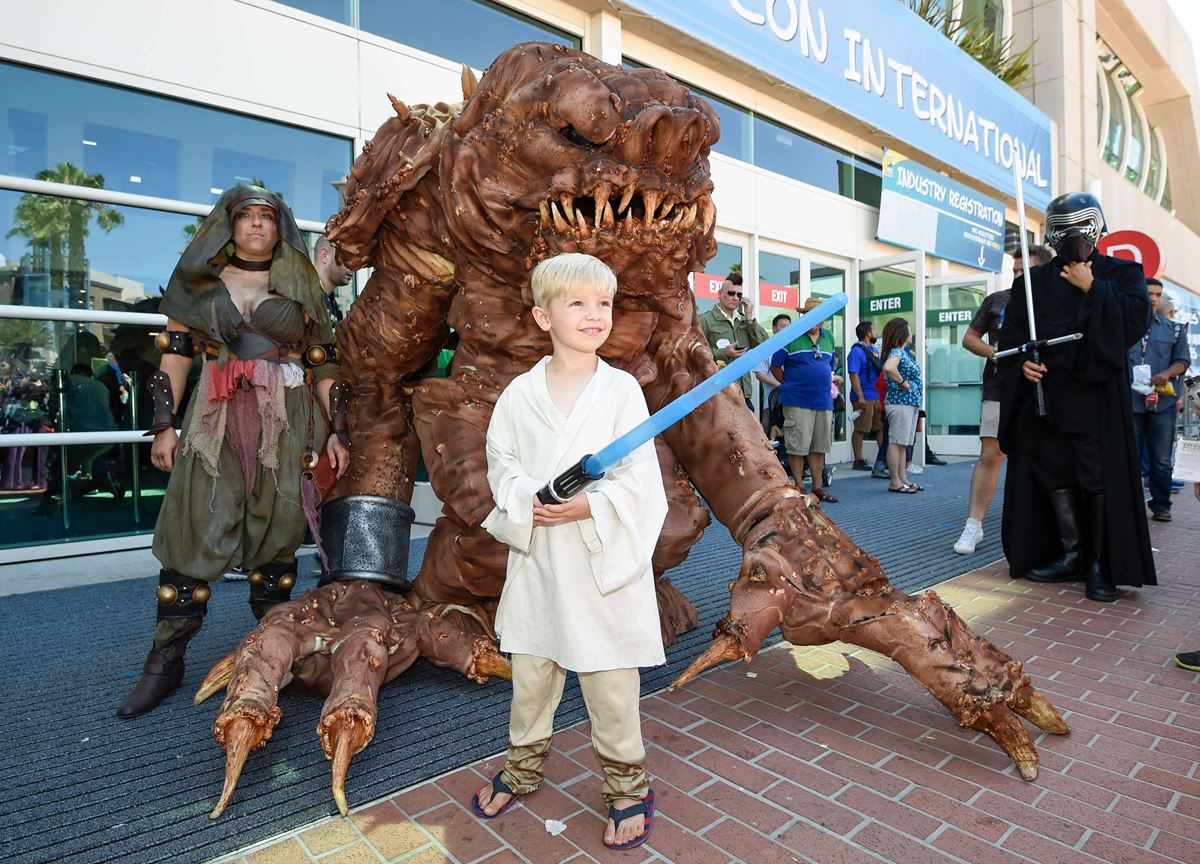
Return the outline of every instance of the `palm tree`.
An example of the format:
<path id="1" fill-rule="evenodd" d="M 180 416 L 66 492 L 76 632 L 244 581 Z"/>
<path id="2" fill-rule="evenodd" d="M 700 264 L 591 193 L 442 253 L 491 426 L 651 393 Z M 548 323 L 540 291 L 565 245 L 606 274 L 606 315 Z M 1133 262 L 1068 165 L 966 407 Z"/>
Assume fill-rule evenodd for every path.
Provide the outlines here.
<path id="1" fill-rule="evenodd" d="M 948 39 L 1011 87 L 1017 89 L 1029 80 L 1034 67 L 1031 61 L 1032 43 L 1019 53 L 1013 53 L 1013 38 L 998 39 L 994 26 L 983 11 L 964 17 L 955 18 L 950 3 L 940 0 L 907 0 L 908 6 L 928 23 L 943 33 Z"/>
<path id="2" fill-rule="evenodd" d="M 94 217 L 98 226 L 107 233 L 124 223 L 124 215 L 103 203 L 29 193 L 20 198 L 14 210 L 14 224 L 7 237 L 22 236 L 28 238 L 31 248 L 45 250 L 49 252 L 52 296 L 55 290 L 61 294 L 65 274 L 67 293 L 64 306 L 81 306 L 86 283 L 87 265 L 85 242 L 90 231 L 89 224 Z M 88 174 L 71 162 L 62 162 L 54 169 L 44 169 L 35 175 L 35 179 L 89 188 L 104 188 L 104 177 L 100 174 Z M 67 265 L 64 272 L 64 252 Z"/>

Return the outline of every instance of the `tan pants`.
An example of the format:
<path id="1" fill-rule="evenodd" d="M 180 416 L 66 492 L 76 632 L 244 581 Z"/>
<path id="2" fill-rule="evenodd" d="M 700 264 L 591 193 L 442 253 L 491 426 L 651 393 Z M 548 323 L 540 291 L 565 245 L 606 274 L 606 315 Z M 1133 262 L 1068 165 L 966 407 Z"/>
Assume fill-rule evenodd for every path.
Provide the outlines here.
<path id="1" fill-rule="evenodd" d="M 605 773 L 603 796 L 607 807 L 620 798 L 640 800 L 646 797 L 650 785 L 644 769 L 645 752 L 640 729 L 640 682 L 638 668 L 577 674 L 591 723 L 592 741 Z M 555 712 L 561 699 L 567 671 L 551 660 L 524 654 L 512 654 L 513 691 L 507 763 L 502 775 L 503 781 L 519 795 L 538 789 L 543 776 L 543 763 L 549 753 Z"/>

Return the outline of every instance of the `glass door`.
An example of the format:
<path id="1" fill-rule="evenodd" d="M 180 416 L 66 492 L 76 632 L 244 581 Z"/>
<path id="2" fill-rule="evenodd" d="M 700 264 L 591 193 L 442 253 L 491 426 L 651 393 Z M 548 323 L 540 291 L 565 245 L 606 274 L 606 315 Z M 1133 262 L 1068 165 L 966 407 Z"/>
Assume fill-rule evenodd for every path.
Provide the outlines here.
<path id="1" fill-rule="evenodd" d="M 925 302 L 925 255 L 919 249 L 879 258 L 862 260 L 858 267 L 858 295 L 855 325 L 862 321 L 871 321 L 881 339 L 887 321 L 897 317 L 905 319 L 914 330 L 913 350 L 915 359 L 922 365 L 922 379 L 927 380 L 927 371 L 924 367 L 924 356 L 919 347 L 924 342 L 923 317 Z M 914 462 L 924 465 L 923 433 L 919 433 L 914 450 Z M 866 451 L 863 456 L 870 458 Z"/>
<path id="2" fill-rule="evenodd" d="M 925 337 L 926 393 L 926 433 L 935 452 L 974 456 L 980 450 L 978 441 L 984 360 L 962 347 L 962 340 L 975 314 L 992 285 L 992 277 L 985 275 L 930 278 L 926 283 Z"/>

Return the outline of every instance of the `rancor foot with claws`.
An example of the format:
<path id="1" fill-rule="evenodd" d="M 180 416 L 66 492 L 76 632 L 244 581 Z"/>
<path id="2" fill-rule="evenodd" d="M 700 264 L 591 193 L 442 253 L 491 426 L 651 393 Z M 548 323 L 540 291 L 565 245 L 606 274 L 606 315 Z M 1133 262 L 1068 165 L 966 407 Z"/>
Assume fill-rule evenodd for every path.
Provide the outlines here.
<path id="1" fill-rule="evenodd" d="M 386 591 L 370 581 L 340 581 L 312 590 L 296 600 L 273 607 L 235 652 L 220 661 L 205 678 L 195 698 L 197 704 L 227 686 L 227 695 L 214 724 L 214 737 L 227 753 L 225 785 L 210 818 L 218 818 L 229 804 L 249 753 L 265 745 L 282 714 L 277 704 L 279 691 L 327 695 L 316 731 L 327 759 L 332 760 L 332 794 L 341 814 L 349 812 L 344 786 L 350 759 L 374 738 L 378 689 L 408 668 L 419 655 L 483 684 L 492 676 L 511 679 L 510 666 L 477 621 L 455 609 L 417 611 L 407 597 Z"/>
<path id="2" fill-rule="evenodd" d="M 771 631 L 778 627 L 786 640 L 797 645 L 817 645 L 838 641 L 867 648 L 893 658 L 965 727 L 988 734 L 1008 754 L 1025 780 L 1036 779 L 1039 761 L 1032 739 L 1017 717 L 1021 716 L 1048 733 L 1065 734 L 1070 730 L 1053 706 L 1033 688 L 1020 663 L 972 632 L 952 608 L 931 591 L 914 598 L 890 585 L 876 560 L 861 550 L 817 508 L 791 487 L 781 487 L 775 495 L 763 496 L 761 512 L 751 515 L 741 572 L 731 587 L 731 610 L 717 625 L 714 642 L 671 686 L 681 687 L 705 669 L 729 659 L 751 660 Z"/>

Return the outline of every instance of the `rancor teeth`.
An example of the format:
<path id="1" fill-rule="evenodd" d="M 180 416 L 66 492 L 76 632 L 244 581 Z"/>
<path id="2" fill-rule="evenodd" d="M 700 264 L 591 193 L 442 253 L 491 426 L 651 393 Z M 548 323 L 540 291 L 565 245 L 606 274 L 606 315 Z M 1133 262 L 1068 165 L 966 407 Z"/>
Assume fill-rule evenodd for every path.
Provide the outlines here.
<path id="1" fill-rule="evenodd" d="M 678 229 L 688 211 L 682 207 L 677 208 L 675 217 L 671 222 L 668 230 L 672 232 Z"/>
<path id="2" fill-rule="evenodd" d="M 700 201 L 700 215 L 705 233 L 712 229 L 715 219 L 715 208 L 711 199 L 707 196 Z"/>
<path id="3" fill-rule="evenodd" d="M 631 201 L 635 190 L 635 186 L 632 184 L 624 188 L 621 199 L 616 210 L 616 215 L 619 216 L 625 212 Z"/>
<path id="4" fill-rule="evenodd" d="M 642 192 L 645 209 L 643 222 L 646 227 L 650 227 L 654 219 L 660 198 L 660 192 L 653 190 L 647 190 Z"/>
<path id="5" fill-rule="evenodd" d="M 687 210 L 683 219 L 680 223 L 680 226 L 685 229 L 691 228 L 694 224 L 696 219 L 698 208 L 696 204 L 692 204 Z"/>
<path id="6" fill-rule="evenodd" d="M 600 226 L 611 229 L 615 223 L 611 204 L 608 200 L 604 201 L 600 222 Z"/>
<path id="7" fill-rule="evenodd" d="M 606 183 L 601 183 L 595 189 L 593 193 L 594 203 L 594 226 L 598 229 L 600 226 L 604 207 L 607 206 L 608 200 L 611 193 L 611 187 Z"/>
<path id="8" fill-rule="evenodd" d="M 575 214 L 573 206 L 573 197 L 567 193 L 562 193 L 560 196 L 560 200 L 562 208 L 568 222 L 573 221 L 575 217 Z"/>
<path id="9" fill-rule="evenodd" d="M 633 221 L 632 209 L 625 211 L 625 216 L 621 223 L 623 233 L 631 234 L 636 230 Z"/>
<path id="10" fill-rule="evenodd" d="M 557 205 L 550 203 L 550 209 L 555 229 L 559 233 L 567 233 L 570 229 L 570 224 L 564 218 Z"/>
<path id="11" fill-rule="evenodd" d="M 545 201 L 541 201 L 539 204 L 539 223 L 541 228 L 545 229 L 551 227 L 551 221 L 549 211 L 549 204 Z"/>
<path id="12" fill-rule="evenodd" d="M 587 220 L 582 211 L 577 210 L 575 213 L 575 223 L 582 237 L 586 238 L 591 236 L 591 229 L 588 224 Z"/>

